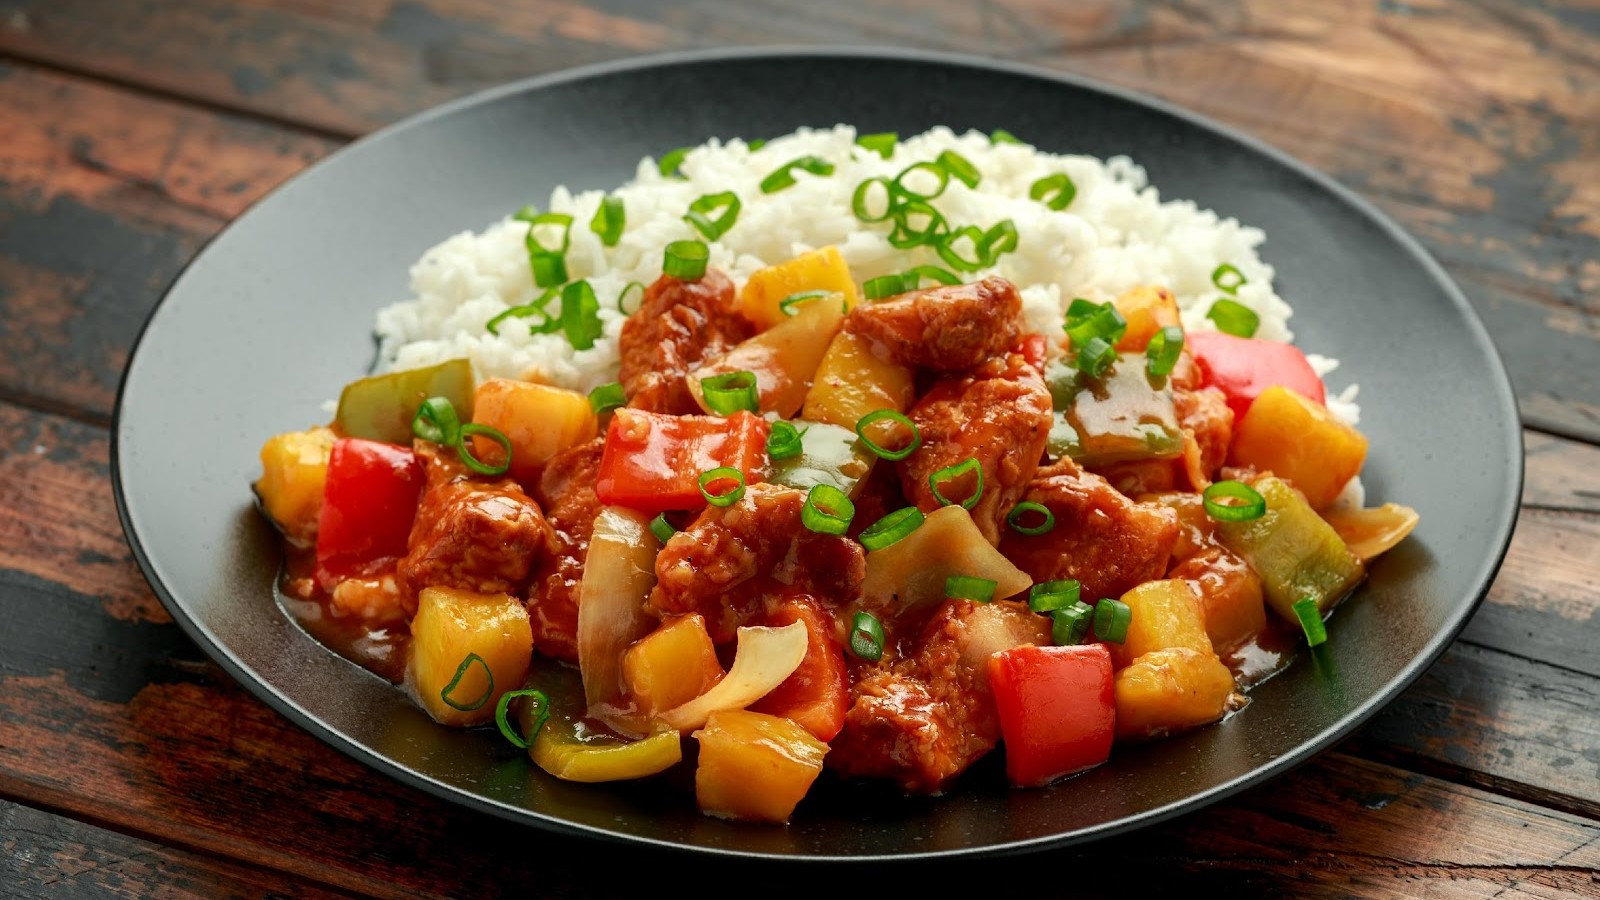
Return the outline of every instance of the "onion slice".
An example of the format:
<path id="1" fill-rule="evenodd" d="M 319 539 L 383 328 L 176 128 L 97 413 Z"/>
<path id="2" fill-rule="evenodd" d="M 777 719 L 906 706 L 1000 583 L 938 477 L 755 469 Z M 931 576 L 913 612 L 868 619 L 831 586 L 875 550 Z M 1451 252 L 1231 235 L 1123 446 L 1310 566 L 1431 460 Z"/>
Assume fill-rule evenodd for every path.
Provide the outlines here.
<path id="1" fill-rule="evenodd" d="M 1387 503 L 1380 507 L 1356 509 L 1331 509 L 1323 512 L 1323 518 L 1339 535 L 1350 551 L 1363 562 L 1368 562 L 1395 546 L 1413 530 L 1419 521 L 1417 511 L 1399 504 Z"/>
<path id="2" fill-rule="evenodd" d="M 765 695 L 784 682 L 802 664 L 808 645 L 808 632 L 803 622 L 797 621 L 782 627 L 746 626 L 738 628 L 736 657 L 727 675 L 709 690 L 694 699 L 661 714 L 660 719 L 669 726 L 685 732 L 700 728 L 712 713 L 732 709 L 742 709 Z"/>
<path id="3" fill-rule="evenodd" d="M 614 705 L 622 697 L 621 662 L 626 647 L 649 632 L 655 621 L 645 613 L 645 603 L 656 582 L 655 559 L 661 544 L 649 527 L 649 517 L 625 508 L 605 506 L 595 518 L 580 587 L 577 630 L 578 657 L 584 692 L 591 714 L 599 714 L 597 707 Z"/>
<path id="4" fill-rule="evenodd" d="M 1003 600 L 1027 590 L 1033 580 L 1004 557 L 983 535 L 966 509 L 952 504 L 929 513 L 921 526 L 897 542 L 867 554 L 861 606 L 882 618 L 945 601 L 946 578 L 953 576 L 981 578 L 996 582 L 993 600 Z"/>

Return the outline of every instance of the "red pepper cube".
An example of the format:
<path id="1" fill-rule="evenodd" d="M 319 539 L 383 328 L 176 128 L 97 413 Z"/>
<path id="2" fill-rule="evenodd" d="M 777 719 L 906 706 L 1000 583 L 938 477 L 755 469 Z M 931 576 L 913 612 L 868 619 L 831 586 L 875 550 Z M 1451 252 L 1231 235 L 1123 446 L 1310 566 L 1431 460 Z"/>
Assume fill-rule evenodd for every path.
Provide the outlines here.
<path id="1" fill-rule="evenodd" d="M 425 480 L 423 467 L 409 448 L 360 438 L 342 438 L 333 443 L 318 524 L 316 551 L 318 572 L 335 579 L 358 575 L 378 561 L 404 556 Z"/>
<path id="2" fill-rule="evenodd" d="M 770 427 L 766 420 L 742 410 L 726 418 L 696 415 L 676 416 L 624 408 L 615 411 L 607 434 L 596 482 L 596 496 L 602 504 L 624 506 L 644 513 L 699 509 L 707 505 L 698 483 L 700 474 L 721 466 L 741 470 L 748 485 L 763 479 L 767 437 Z"/>
<path id="3" fill-rule="evenodd" d="M 1109 759 L 1115 730 L 1112 658 L 1103 644 L 1065 646 L 1020 646 L 996 653 L 988 659 L 988 673 L 998 712 L 1004 742 L 1008 780 L 1015 786 L 1037 787 L 1096 766 Z"/>
<path id="4" fill-rule="evenodd" d="M 1191 332 L 1186 335 L 1186 346 L 1199 368 L 1205 385 L 1217 387 L 1224 393 L 1237 421 L 1242 418 L 1255 399 L 1270 386 L 1281 385 L 1321 404 L 1325 404 L 1325 387 L 1303 353 L 1293 345 L 1258 339 L 1238 337 L 1219 332 Z"/>

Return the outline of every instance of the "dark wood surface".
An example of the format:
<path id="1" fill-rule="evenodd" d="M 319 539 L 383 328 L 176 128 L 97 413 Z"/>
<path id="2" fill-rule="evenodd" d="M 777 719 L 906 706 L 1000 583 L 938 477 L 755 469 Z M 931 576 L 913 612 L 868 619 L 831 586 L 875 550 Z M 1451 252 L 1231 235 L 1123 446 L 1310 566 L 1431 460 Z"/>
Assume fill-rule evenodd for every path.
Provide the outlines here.
<path id="1" fill-rule="evenodd" d="M 122 540 L 108 480 L 108 428 L 118 378 L 137 330 L 167 284 L 208 238 L 268 190 L 353 137 L 454 96 L 529 74 L 660 50 L 783 43 L 872 43 L 959 50 L 1077 72 L 1175 101 L 1248 131 L 1335 175 L 1411 228 L 1453 275 L 1493 332 L 1519 392 L 1529 459 L 1522 517 L 1501 575 L 1464 635 L 1416 685 L 1339 748 L 1273 783 L 1155 828 L 1028 863 L 1025 873 L 1070 873 L 1084 894 L 1124 896 L 1171 882 L 1256 895 L 1600 896 L 1600 314 L 1600 8 L 1577 0 L 1379 0 L 1358 5 L 1307 0 L 1249 2 L 781 0 L 552 0 L 0 0 L 0 896 L 596 895 L 671 883 L 683 861 L 643 855 L 619 882 L 613 848 L 580 844 L 467 813 L 391 781 L 330 750 L 246 694 L 184 638 L 146 586 Z M 784 893 L 843 889 L 785 876 L 785 868 L 721 864 L 706 875 Z M 926 864 L 887 878 L 939 879 L 971 870 Z"/>

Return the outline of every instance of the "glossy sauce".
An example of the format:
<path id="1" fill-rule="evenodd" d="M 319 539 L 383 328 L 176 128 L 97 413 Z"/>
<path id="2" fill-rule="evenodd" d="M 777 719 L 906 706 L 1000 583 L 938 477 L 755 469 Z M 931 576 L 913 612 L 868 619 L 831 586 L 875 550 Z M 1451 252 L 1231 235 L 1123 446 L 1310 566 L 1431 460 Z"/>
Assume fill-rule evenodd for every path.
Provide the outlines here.
<path id="1" fill-rule="evenodd" d="M 402 683 L 409 655 L 410 635 L 406 621 L 374 625 L 358 616 L 338 614 L 329 594 L 318 586 L 315 577 L 315 554 L 313 549 L 297 549 L 286 547 L 286 560 L 278 582 L 279 603 L 293 621 L 320 643 L 347 659 L 395 684 Z"/>

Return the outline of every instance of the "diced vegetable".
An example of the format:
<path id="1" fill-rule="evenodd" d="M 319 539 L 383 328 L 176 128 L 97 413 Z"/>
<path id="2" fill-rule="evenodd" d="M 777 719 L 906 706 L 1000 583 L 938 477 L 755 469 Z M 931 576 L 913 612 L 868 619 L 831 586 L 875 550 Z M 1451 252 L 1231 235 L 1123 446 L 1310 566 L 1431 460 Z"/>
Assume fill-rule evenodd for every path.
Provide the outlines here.
<path id="1" fill-rule="evenodd" d="M 578 605 L 577 638 L 578 657 L 589 715 L 600 716 L 602 705 L 618 708 L 622 695 L 622 658 L 629 645 L 650 631 L 656 620 L 645 613 L 644 604 L 656 582 L 654 560 L 662 544 L 649 529 L 649 515 L 618 507 L 605 507 L 596 515 L 584 565 Z"/>
<path id="2" fill-rule="evenodd" d="M 992 655 L 987 664 L 989 682 L 993 691 L 1004 743 L 1007 775 L 1013 785 L 1029 787 L 1041 786 L 1106 762 L 1111 751 L 1115 722 L 1112 663 L 1105 647 L 1099 643 L 1070 646 L 1019 646 Z"/>
<path id="3" fill-rule="evenodd" d="M 1259 634 L 1266 625 L 1264 597 L 1260 579 L 1250 567 L 1235 555 L 1220 548 L 1211 548 L 1179 565 L 1169 572 L 1171 577 L 1187 579 L 1197 594 L 1206 632 L 1215 651 L 1225 653 L 1239 647 Z"/>
<path id="4" fill-rule="evenodd" d="M 831 741 L 843 727 L 849 701 L 848 679 L 842 647 L 834 640 L 832 617 L 812 600 L 801 596 L 787 599 L 768 620 L 769 624 L 781 626 L 799 622 L 806 628 L 808 641 L 805 655 L 798 667 L 787 679 L 748 708 L 754 711 L 783 717 L 798 723 L 821 741 Z"/>
<path id="5" fill-rule="evenodd" d="M 1132 615 L 1123 643 L 1110 645 L 1110 650 L 1115 667 L 1121 669 L 1148 652 L 1177 647 L 1184 647 L 1208 654 L 1214 652 L 1201 613 L 1198 599 L 1188 582 L 1178 579 L 1145 582 L 1122 595 L 1121 601 L 1129 607 Z"/>
<path id="6" fill-rule="evenodd" d="M 594 783 L 639 779 L 665 771 L 682 760 L 682 742 L 679 734 L 672 730 L 658 731 L 636 741 L 604 733 L 581 723 L 581 718 L 573 710 L 556 707 L 529 747 L 529 755 L 538 766 L 554 777 L 573 782 Z"/>
<path id="7" fill-rule="evenodd" d="M 702 393 L 701 379 L 732 372 L 749 371 L 755 375 L 761 411 L 787 418 L 799 411 L 830 342 L 839 329 L 844 317 L 840 297 L 824 297 L 798 306 L 794 315 L 746 340 L 715 361 L 700 368 L 686 377 L 690 392 L 704 411 L 713 412 Z"/>
<path id="8" fill-rule="evenodd" d="M 424 481 L 422 466 L 410 449 L 357 437 L 337 439 L 330 453 L 317 533 L 316 554 L 318 571 L 333 579 L 361 572 L 377 561 L 404 556 Z"/>
<path id="9" fill-rule="evenodd" d="M 1179 647 L 1150 652 L 1117 673 L 1115 678 L 1116 736 L 1119 740 L 1150 738 L 1217 721 L 1226 711 L 1235 686 L 1231 674 L 1213 653 L 1204 653 L 1188 648 Z"/>
<path id="10" fill-rule="evenodd" d="M 1176 418 L 1171 388 L 1164 379 L 1157 385 L 1146 375 L 1142 355 L 1128 354 L 1100 378 L 1091 378 L 1060 359 L 1050 364 L 1045 371 L 1046 385 L 1051 391 L 1056 421 L 1046 445 L 1052 456 L 1068 456 L 1088 467 L 1133 460 L 1176 458 L 1183 452 L 1183 435 Z"/>
<path id="11" fill-rule="evenodd" d="M 880 409 L 889 409 L 904 413 L 914 398 L 914 372 L 909 368 L 887 360 L 874 353 L 868 340 L 850 331 L 840 331 L 833 338 L 816 371 L 802 412 L 807 419 L 852 430 L 863 416 Z"/>
<path id="12" fill-rule="evenodd" d="M 725 677 L 703 695 L 661 714 L 660 720 L 680 731 L 690 731 L 704 725 L 709 715 L 722 710 L 742 709 L 780 685 L 799 667 L 806 654 L 809 644 L 808 629 L 799 621 L 781 627 L 747 626 L 738 628 L 736 654 L 731 668 Z"/>
<path id="13" fill-rule="evenodd" d="M 741 470 L 747 483 L 761 482 L 769 425 L 765 420 L 742 410 L 727 418 L 700 416 L 674 416 L 620 408 L 613 413 L 597 475 L 596 494 L 601 503 L 627 507 L 652 514 L 666 510 L 698 509 L 706 505 L 697 480 L 701 474 L 723 466 Z"/>
<path id="14" fill-rule="evenodd" d="M 1216 534 L 1226 547 L 1246 560 L 1261 578 L 1268 602 L 1286 622 L 1299 623 L 1292 605 L 1308 595 L 1316 599 L 1319 610 L 1325 612 L 1358 582 L 1363 574 L 1362 564 L 1346 547 L 1336 531 L 1322 519 L 1286 481 L 1272 476 L 1261 476 L 1254 481 L 1254 488 L 1266 500 L 1266 513 L 1256 519 L 1237 522 L 1217 522 Z"/>
<path id="15" fill-rule="evenodd" d="M 1400 504 L 1388 503 L 1376 508 L 1324 511 L 1323 517 L 1346 544 L 1351 553 L 1365 563 L 1394 547 L 1414 529 L 1420 519 L 1416 511 Z"/>
<path id="16" fill-rule="evenodd" d="M 1270 472 L 1285 479 L 1302 492 L 1314 510 L 1330 506 L 1350 479 L 1360 472 L 1367 450 L 1367 439 L 1355 429 L 1334 418 L 1323 404 L 1311 401 L 1289 388 L 1277 385 L 1264 389 L 1235 427 L 1229 463 Z"/>
<path id="17" fill-rule="evenodd" d="M 263 473 L 253 486 L 263 509 L 292 545 L 307 546 L 315 542 L 331 451 L 336 437 L 328 427 L 317 427 L 305 431 L 282 433 L 267 440 L 260 452 Z"/>
<path id="18" fill-rule="evenodd" d="M 462 421 L 470 421 L 473 413 L 474 377 L 470 361 L 456 358 L 430 367 L 392 372 L 360 379 L 346 386 L 341 394 L 333 426 L 340 436 L 360 438 L 409 446 L 412 438 L 411 423 L 421 403 L 428 398 L 441 396 L 450 400 Z"/>
<path id="19" fill-rule="evenodd" d="M 878 458 L 859 443 L 855 431 L 833 425 L 796 420 L 793 426 L 804 431 L 801 454 L 772 462 L 769 482 L 806 490 L 818 484 L 828 484 L 855 498 Z"/>
<path id="20" fill-rule="evenodd" d="M 1141 285 L 1117 297 L 1113 304 L 1127 322 L 1125 334 L 1114 345 L 1119 352 L 1143 352 L 1152 336 L 1163 327 L 1177 325 L 1182 326 L 1176 298 L 1169 289 Z"/>
<path id="21" fill-rule="evenodd" d="M 597 418 L 586 395 L 550 386 L 493 377 L 479 384 L 476 391 L 471 421 L 497 429 L 510 440 L 512 448 L 510 476 L 529 487 L 535 484 L 543 467 L 557 454 L 593 438 L 598 431 Z M 472 450 L 477 457 L 486 461 L 501 460 L 501 449 L 497 443 L 481 436 L 474 436 Z"/>
<path id="22" fill-rule="evenodd" d="M 1293 345 L 1258 339 L 1237 337 L 1219 332 L 1191 332 L 1186 335 L 1186 345 L 1200 369 L 1204 384 L 1217 387 L 1224 393 L 1237 421 L 1245 415 L 1252 402 L 1265 390 L 1274 385 L 1283 385 L 1318 403 L 1325 403 L 1325 387 L 1302 352 Z"/>
<path id="23" fill-rule="evenodd" d="M 1033 580 L 998 552 L 983 535 L 966 510 L 952 504 L 928 513 L 923 524 L 909 535 L 888 546 L 867 554 L 865 577 L 862 586 L 863 606 L 881 616 L 914 610 L 945 600 L 945 580 L 953 574 L 996 581 L 995 600 L 1003 600 L 1025 592 Z"/>
<path id="24" fill-rule="evenodd" d="M 411 621 L 411 654 L 405 682 L 429 714 L 441 724 L 461 726 L 478 725 L 493 720 L 500 695 L 520 687 L 528 674 L 532 651 L 532 631 L 527 611 L 521 600 L 508 594 L 480 594 L 449 588 L 431 587 L 421 590 L 416 614 Z"/>
<path id="25" fill-rule="evenodd" d="M 858 301 L 855 284 L 848 267 L 836 247 L 830 246 L 800 255 L 784 263 L 759 270 L 751 274 L 740 296 L 740 305 L 745 317 L 761 329 L 771 328 L 790 317 L 779 307 L 783 300 L 796 294 L 818 290 L 842 294 L 844 304 L 853 307 Z M 819 300 L 804 305 L 814 305 L 825 301 Z"/>
<path id="26" fill-rule="evenodd" d="M 775 716 L 740 709 L 715 712 L 694 736 L 699 742 L 698 764 L 695 777 L 697 802 L 703 813 L 721 818 L 779 824 L 785 824 L 820 772 L 828 746 L 795 722 Z"/>
<path id="27" fill-rule="evenodd" d="M 629 692 L 638 704 L 643 715 L 653 717 L 690 701 L 704 693 L 725 676 L 702 616 L 691 614 L 663 624 L 627 650 L 622 661 L 623 678 Z"/>

